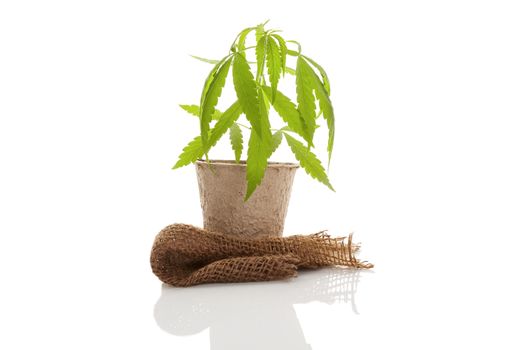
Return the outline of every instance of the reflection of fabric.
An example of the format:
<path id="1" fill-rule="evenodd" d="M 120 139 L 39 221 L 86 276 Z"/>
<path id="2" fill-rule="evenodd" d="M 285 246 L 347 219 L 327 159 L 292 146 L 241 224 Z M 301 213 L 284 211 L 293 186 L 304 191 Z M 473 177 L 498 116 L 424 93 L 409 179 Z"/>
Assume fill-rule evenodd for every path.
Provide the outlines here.
<path id="1" fill-rule="evenodd" d="M 234 286 L 228 285 L 213 285 L 201 286 L 189 289 L 171 287 L 163 284 L 161 296 L 155 306 L 154 315 L 159 326 L 164 330 L 175 335 L 189 335 L 198 333 L 209 328 L 211 349 L 311 349 L 306 341 L 293 305 L 317 301 L 329 304 L 336 302 L 350 302 L 356 313 L 354 301 L 360 270 L 336 269 L 324 269 L 317 271 L 311 271 L 290 282 L 256 283 L 239 284 Z"/>
<path id="2" fill-rule="evenodd" d="M 174 224 L 165 228 L 157 235 L 152 249 L 150 261 L 153 271 L 162 282 L 178 286 L 188 286 L 212 282 L 238 282 L 275 280 L 295 276 L 298 267 L 315 268 L 324 266 L 341 265 L 359 268 L 372 268 L 372 264 L 361 262 L 355 258 L 354 253 L 357 247 L 351 245 L 351 238 L 339 237 L 333 238 L 323 232 L 305 236 L 248 238 L 238 235 L 229 235 L 211 232 L 188 225 Z"/>

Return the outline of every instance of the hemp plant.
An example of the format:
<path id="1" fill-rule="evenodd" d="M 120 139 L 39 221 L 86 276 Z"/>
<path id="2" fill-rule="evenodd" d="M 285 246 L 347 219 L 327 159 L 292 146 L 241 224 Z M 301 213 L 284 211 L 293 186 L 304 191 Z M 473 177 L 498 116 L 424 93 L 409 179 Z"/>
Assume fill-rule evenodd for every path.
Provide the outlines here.
<path id="1" fill-rule="evenodd" d="M 302 53 L 301 46 L 297 41 L 284 39 L 278 30 L 264 28 L 267 22 L 253 27 L 246 28 L 237 35 L 227 55 L 220 60 L 213 60 L 192 56 L 195 58 L 214 65 L 204 84 L 199 105 L 181 105 L 182 109 L 198 117 L 200 121 L 200 135 L 191 140 L 181 153 L 174 169 L 193 163 L 204 156 L 207 160 L 210 149 L 228 132 L 236 163 L 240 162 L 244 146 L 242 128 L 248 129 L 250 133 L 247 148 L 246 171 L 247 188 L 245 200 L 249 198 L 263 179 L 269 158 L 279 146 L 284 136 L 288 145 L 301 166 L 312 177 L 333 190 L 322 163 L 312 151 L 314 147 L 314 135 L 318 127 L 318 121 L 322 115 L 328 127 L 328 163 L 330 163 L 334 140 L 334 112 L 330 97 L 330 85 L 328 77 L 324 69 L 312 59 Z M 223 113 L 216 108 L 230 70 L 233 77 L 233 83 L 237 99 Z M 288 76 L 295 77 L 296 94 L 295 103 L 278 89 L 280 80 Z M 270 108 L 274 109 L 285 124 L 277 129 L 271 127 L 269 116 Z M 253 34 L 256 45 L 246 46 L 247 38 Z M 239 122 L 241 114 L 245 116 L 249 125 Z M 288 67 L 289 61 L 295 61 L 295 69 Z"/>

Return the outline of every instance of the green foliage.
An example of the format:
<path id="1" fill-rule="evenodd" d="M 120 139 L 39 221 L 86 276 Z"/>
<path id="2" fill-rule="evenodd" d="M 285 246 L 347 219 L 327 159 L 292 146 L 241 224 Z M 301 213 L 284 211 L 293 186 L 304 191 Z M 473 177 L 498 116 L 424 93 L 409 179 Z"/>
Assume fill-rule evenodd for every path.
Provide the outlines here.
<path id="1" fill-rule="evenodd" d="M 179 105 L 183 110 L 200 118 L 200 135 L 191 140 L 183 150 L 174 168 L 178 168 L 190 164 L 206 155 L 229 130 L 229 137 L 236 163 L 240 162 L 244 149 L 243 129 L 249 129 L 250 134 L 247 144 L 246 176 L 247 188 L 245 200 L 249 199 L 262 181 L 270 158 L 280 145 L 284 136 L 294 156 L 309 175 L 333 190 L 321 161 L 313 152 L 315 131 L 318 127 L 316 119 L 322 115 L 328 129 L 327 159 L 329 164 L 333 150 L 335 129 L 334 111 L 330 97 L 330 83 L 325 70 L 315 60 L 303 55 L 301 46 L 297 41 L 284 39 L 277 30 L 266 30 L 265 23 L 242 30 L 235 39 L 227 56 L 218 61 L 192 55 L 195 59 L 214 65 L 205 81 L 202 91 L 200 105 Z M 234 88 L 237 100 L 223 113 L 216 109 L 231 68 Z M 295 80 L 295 98 L 291 99 L 279 90 L 279 84 L 287 75 Z M 272 129 L 269 115 L 270 107 L 280 116 L 284 125 L 277 129 Z M 249 123 L 248 127 L 237 120 L 243 113 Z M 291 61 L 296 63 L 295 69 L 288 67 Z"/>
<path id="2" fill-rule="evenodd" d="M 230 139 L 231 145 L 235 155 L 235 160 L 237 164 L 238 162 L 239 164 L 242 153 L 243 147 L 243 138 L 242 131 L 238 124 L 233 124 L 231 125 L 230 130 Z"/>

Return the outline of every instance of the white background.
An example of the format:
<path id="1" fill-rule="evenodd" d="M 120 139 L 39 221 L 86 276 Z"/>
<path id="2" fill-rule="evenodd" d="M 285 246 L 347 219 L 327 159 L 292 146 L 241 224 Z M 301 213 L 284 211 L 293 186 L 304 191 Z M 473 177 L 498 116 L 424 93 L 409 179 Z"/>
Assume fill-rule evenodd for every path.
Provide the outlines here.
<path id="1" fill-rule="evenodd" d="M 443 348 L 490 348 L 523 349 L 524 296 L 523 277 L 523 236 L 525 232 L 525 63 L 525 12 L 522 1 L 183 1 L 0 1 L 0 348 L 5 349 L 52 348 L 56 349 L 137 348 L 245 349 L 250 348 L 316 349 Z M 149 249 L 156 233 L 167 224 L 179 222 L 202 224 L 194 167 L 170 170 L 183 146 L 198 133 L 198 122 L 176 107 L 180 103 L 197 103 L 209 65 L 190 59 L 188 53 L 217 59 L 225 55 L 238 30 L 267 20 L 287 37 L 301 41 L 304 52 L 326 67 L 332 82 L 332 98 L 336 113 L 336 144 L 329 175 L 337 191 L 332 193 L 300 171 L 296 177 L 285 234 L 314 232 L 324 228 L 339 236 L 355 231 L 355 239 L 363 243 L 362 257 L 377 264 L 372 272 L 322 270 L 303 274 L 291 281 L 263 284 L 206 286 L 184 289 L 163 288 L 149 268 Z M 225 142 L 210 154 L 216 158 L 232 158 Z M 284 146 L 275 160 L 292 161 Z"/>

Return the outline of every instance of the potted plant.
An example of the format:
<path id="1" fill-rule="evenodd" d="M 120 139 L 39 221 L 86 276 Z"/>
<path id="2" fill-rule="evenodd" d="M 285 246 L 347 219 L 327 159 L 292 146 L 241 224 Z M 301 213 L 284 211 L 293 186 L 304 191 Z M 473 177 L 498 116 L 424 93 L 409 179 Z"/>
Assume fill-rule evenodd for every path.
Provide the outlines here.
<path id="1" fill-rule="evenodd" d="M 192 56 L 200 60 L 214 65 L 205 81 L 199 105 L 181 105 L 182 109 L 199 118 L 200 122 L 200 134 L 187 144 L 173 168 L 176 169 L 192 163 L 196 165 L 205 228 L 213 231 L 254 235 L 282 235 L 283 228 L 295 170 L 300 166 L 312 177 L 333 190 L 324 167 L 312 150 L 319 121 L 325 119 L 328 131 L 327 151 L 329 164 L 333 148 L 335 127 L 333 109 L 330 97 L 330 84 L 325 70 L 311 58 L 303 54 L 299 42 L 292 40 L 284 40 L 279 30 L 265 29 L 266 23 L 244 29 L 237 35 L 227 55 L 219 61 Z M 210 160 L 209 152 L 228 132 L 235 158 L 231 161 Z M 270 162 L 270 157 L 281 144 L 283 137 L 300 164 Z M 216 109 L 227 78 L 231 72 L 236 98 L 224 112 Z M 288 76 L 295 80 L 295 102 L 279 90 L 279 82 Z M 272 108 L 280 118 L 280 125 L 276 129 L 270 121 L 270 112 Z M 246 161 L 241 161 L 243 151 L 247 148 Z M 244 129 L 249 135 L 246 147 Z M 295 63 L 295 70 L 289 67 L 290 62 Z M 254 39 L 252 46 L 247 44 Z"/>

